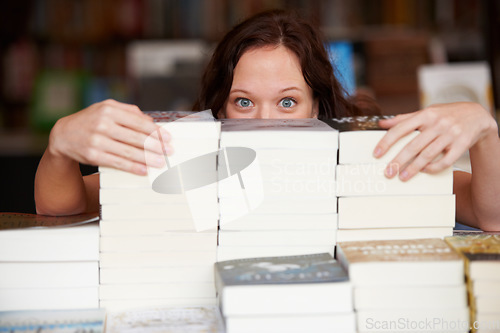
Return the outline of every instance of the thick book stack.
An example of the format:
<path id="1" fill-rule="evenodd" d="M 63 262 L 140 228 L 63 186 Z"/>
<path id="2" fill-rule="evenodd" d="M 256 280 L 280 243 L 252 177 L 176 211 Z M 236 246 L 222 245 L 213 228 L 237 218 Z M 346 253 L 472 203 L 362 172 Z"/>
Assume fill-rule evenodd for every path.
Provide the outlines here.
<path id="1" fill-rule="evenodd" d="M 472 327 L 474 332 L 500 332 L 500 235 L 487 235 L 455 235 L 452 237 L 446 237 L 445 241 L 456 250 L 464 256 L 469 295 Z"/>
<path id="2" fill-rule="evenodd" d="M 160 169 L 149 168 L 147 176 L 139 176 L 107 168 L 100 168 L 101 237 L 100 242 L 100 306 L 113 310 L 144 306 L 215 305 L 215 291 L 213 277 L 213 264 L 216 259 L 218 212 L 217 193 L 216 155 L 218 148 L 220 125 L 211 118 L 205 119 L 202 112 L 186 116 L 178 111 L 152 114 L 170 134 L 174 153 L 166 158 L 166 165 Z"/>
<path id="3" fill-rule="evenodd" d="M 225 157 L 219 159 L 219 187 L 220 223 L 218 260 L 227 260 L 241 258 L 333 252 L 336 241 L 336 215 L 335 172 L 338 136 L 338 132 L 317 119 L 228 119 L 222 121 L 220 145 Z"/>
<path id="4" fill-rule="evenodd" d="M 345 270 L 327 253 L 307 255 L 240 259 L 215 263 L 215 277 L 219 303 L 226 327 L 226 333 L 234 333 L 317 332 L 340 332 L 347 333 L 356 331 L 355 320 L 352 304 L 352 289 Z"/>
<path id="5" fill-rule="evenodd" d="M 396 239 L 439 238 L 452 235 L 455 218 L 455 198 L 453 194 L 453 173 L 451 168 L 436 174 L 419 173 L 411 179 L 405 182 L 401 181 L 397 175 L 391 179 L 386 178 L 384 170 L 393 159 L 419 132 L 415 131 L 402 138 L 381 158 L 375 158 L 373 154 L 376 145 L 388 131 L 378 128 L 379 117 L 370 117 L 361 117 L 334 119 L 327 122 L 333 127 L 339 130 L 339 158 L 336 175 L 338 204 L 338 221 L 337 242 L 350 241 Z"/>
<path id="6" fill-rule="evenodd" d="M 463 260 L 443 239 L 434 239 L 340 242 L 337 246 L 337 259 L 347 269 L 354 291 L 354 307 L 356 312 L 358 332 L 388 331 L 439 332 L 469 332 L 469 315 L 464 274 Z"/>
<path id="7" fill-rule="evenodd" d="M 99 304 L 98 292 L 99 284 L 99 271 L 98 267 L 99 253 L 98 247 L 99 237 L 99 227 L 96 221 L 82 225 L 62 227 L 35 227 L 0 231 L 0 311 L 72 309 L 97 308 Z M 35 216 L 28 217 L 27 214 L 19 214 L 21 219 L 29 219 L 43 224 L 45 219 L 65 219 L 65 216 L 60 218 Z M 15 213 L 10 217 L 15 220 Z M 68 224 L 72 218 L 67 217 Z"/>

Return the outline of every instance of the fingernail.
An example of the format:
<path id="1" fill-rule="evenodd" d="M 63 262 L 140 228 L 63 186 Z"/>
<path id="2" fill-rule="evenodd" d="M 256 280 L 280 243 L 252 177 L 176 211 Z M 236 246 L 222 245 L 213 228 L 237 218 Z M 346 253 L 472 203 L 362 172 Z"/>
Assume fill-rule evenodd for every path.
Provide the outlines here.
<path id="1" fill-rule="evenodd" d="M 401 180 L 407 180 L 409 176 L 408 172 L 405 170 L 401 172 L 400 175 L 399 174 Z"/>
<path id="2" fill-rule="evenodd" d="M 147 169 L 145 165 L 142 165 L 138 167 L 138 170 L 141 175 L 143 175 L 147 174 Z"/>
<path id="3" fill-rule="evenodd" d="M 165 165 L 165 160 L 163 156 L 158 156 L 151 162 L 153 162 L 153 166 L 156 167 L 161 167 Z"/>
<path id="4" fill-rule="evenodd" d="M 374 155 L 375 157 L 379 157 L 381 155 L 382 151 L 380 147 L 376 147 L 376 149 L 374 151 Z"/>
<path id="5" fill-rule="evenodd" d="M 160 128 L 160 132 L 161 136 L 163 142 L 167 142 L 170 141 L 170 135 L 167 131 L 162 128 Z"/>
<path id="6" fill-rule="evenodd" d="M 394 170 L 392 166 L 393 165 L 389 165 L 385 170 L 385 175 L 390 178 L 394 176 Z"/>
<path id="7" fill-rule="evenodd" d="M 171 155 L 172 155 L 174 150 L 173 150 L 172 146 L 168 145 L 165 145 L 165 153 L 170 156 Z"/>

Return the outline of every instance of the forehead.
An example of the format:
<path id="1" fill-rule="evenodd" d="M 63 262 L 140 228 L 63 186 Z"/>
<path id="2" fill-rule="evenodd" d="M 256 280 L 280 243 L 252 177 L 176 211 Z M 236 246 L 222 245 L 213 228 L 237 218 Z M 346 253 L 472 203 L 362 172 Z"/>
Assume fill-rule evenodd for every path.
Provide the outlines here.
<path id="1" fill-rule="evenodd" d="M 233 87 L 236 85 L 243 85 L 245 86 L 258 84 L 267 86 L 288 84 L 297 85 L 303 87 L 307 86 L 303 76 L 298 57 L 290 50 L 283 46 L 267 46 L 249 49 L 242 55 L 235 68 L 233 80 Z"/>

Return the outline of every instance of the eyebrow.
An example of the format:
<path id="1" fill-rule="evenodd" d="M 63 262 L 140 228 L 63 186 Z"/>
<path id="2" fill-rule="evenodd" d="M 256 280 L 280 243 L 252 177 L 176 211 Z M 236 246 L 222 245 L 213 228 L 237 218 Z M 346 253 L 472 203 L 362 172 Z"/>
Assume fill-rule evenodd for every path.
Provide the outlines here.
<path id="1" fill-rule="evenodd" d="M 299 88 L 294 86 L 293 86 L 282 89 L 278 92 L 281 93 L 292 90 L 296 90 L 300 92 L 303 90 Z M 238 93 L 250 94 L 250 92 L 246 90 L 242 89 L 234 89 L 230 91 L 230 95 L 232 93 L 240 92 Z"/>

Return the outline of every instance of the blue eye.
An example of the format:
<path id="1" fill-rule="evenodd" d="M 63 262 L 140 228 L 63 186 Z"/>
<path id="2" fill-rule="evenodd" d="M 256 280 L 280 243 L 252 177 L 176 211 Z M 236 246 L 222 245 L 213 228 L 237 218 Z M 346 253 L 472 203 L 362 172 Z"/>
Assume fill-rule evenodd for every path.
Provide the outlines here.
<path id="1" fill-rule="evenodd" d="M 241 107 L 246 108 L 253 106 L 253 104 L 249 99 L 245 98 L 239 98 L 236 100 L 236 104 Z"/>
<path id="2" fill-rule="evenodd" d="M 289 108 L 293 107 L 296 103 L 292 98 L 283 98 L 280 102 L 279 104 L 280 106 L 285 108 Z"/>

